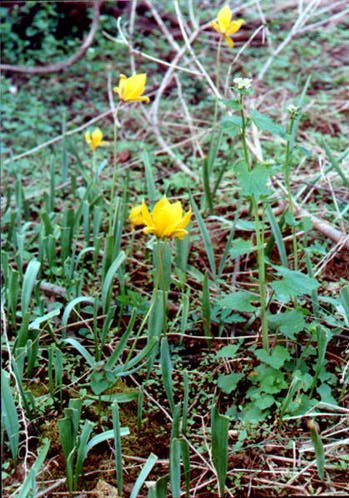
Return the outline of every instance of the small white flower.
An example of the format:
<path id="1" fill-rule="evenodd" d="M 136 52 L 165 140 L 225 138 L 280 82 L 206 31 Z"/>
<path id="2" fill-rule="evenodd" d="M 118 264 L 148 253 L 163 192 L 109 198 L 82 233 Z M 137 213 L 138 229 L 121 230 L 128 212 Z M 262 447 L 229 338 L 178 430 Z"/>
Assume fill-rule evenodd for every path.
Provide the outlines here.
<path id="1" fill-rule="evenodd" d="M 239 90 L 249 89 L 251 87 L 252 83 L 252 79 L 246 78 L 236 77 L 238 78 L 234 78 L 233 82 L 234 84 L 237 88 Z"/>
<path id="2" fill-rule="evenodd" d="M 13 95 L 17 94 L 18 90 L 17 86 L 13 85 L 10 85 L 9 88 L 9 92 Z"/>
<path id="3" fill-rule="evenodd" d="M 298 111 L 298 107 L 292 104 L 290 104 L 287 109 L 290 114 L 294 114 Z"/>

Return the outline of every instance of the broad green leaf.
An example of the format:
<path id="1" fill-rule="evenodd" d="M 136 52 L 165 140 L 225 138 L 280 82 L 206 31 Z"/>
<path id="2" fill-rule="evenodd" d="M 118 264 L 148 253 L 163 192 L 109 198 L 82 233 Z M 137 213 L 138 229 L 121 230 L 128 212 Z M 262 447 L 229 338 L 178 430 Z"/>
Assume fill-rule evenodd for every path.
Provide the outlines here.
<path id="1" fill-rule="evenodd" d="M 263 131 L 269 132 L 273 135 L 279 136 L 283 139 L 286 135 L 284 127 L 274 122 L 270 117 L 255 110 L 250 110 L 250 117 L 257 127 Z"/>
<path id="2" fill-rule="evenodd" d="M 261 361 L 269 365 L 273 368 L 278 369 L 282 367 L 286 361 L 290 359 L 290 355 L 287 349 L 283 346 L 277 345 L 272 351 L 270 355 L 263 349 L 256 350 L 255 353 L 256 357 Z"/>
<path id="3" fill-rule="evenodd" d="M 222 119 L 221 126 L 222 130 L 226 132 L 231 136 L 236 136 L 241 133 L 240 132 L 242 127 L 242 120 L 241 116 L 233 115 L 231 116 L 226 116 Z"/>
<path id="4" fill-rule="evenodd" d="M 236 291 L 231 293 L 224 296 L 216 301 L 216 303 L 223 308 L 227 308 L 233 311 L 242 312 L 254 312 L 258 309 L 250 303 L 259 299 L 256 296 L 249 292 L 245 291 Z"/>
<path id="5" fill-rule="evenodd" d="M 234 259 L 242 255 L 247 254 L 253 251 L 253 245 L 251 241 L 240 238 L 238 238 L 233 241 L 231 245 L 231 249 L 229 251 L 230 256 Z"/>
<path id="6" fill-rule="evenodd" d="M 241 110 L 241 104 L 239 100 L 237 99 L 220 99 L 218 100 L 227 106 L 235 110 Z"/>
<path id="7" fill-rule="evenodd" d="M 332 394 L 331 388 L 327 384 L 323 383 L 316 390 L 319 395 L 320 395 L 321 399 L 322 402 L 334 405 L 338 405 L 337 401 L 335 399 Z"/>
<path id="8" fill-rule="evenodd" d="M 268 196 L 271 192 L 267 185 L 270 175 L 270 171 L 266 166 L 262 165 L 258 165 L 250 171 L 247 169 L 245 165 L 240 164 L 236 169 L 236 173 L 237 177 L 241 190 L 241 195 L 244 197 L 251 197 L 253 196 L 257 199 L 262 198 L 260 197 Z"/>
<path id="9" fill-rule="evenodd" d="M 221 375 L 218 378 L 218 386 L 224 393 L 229 394 L 236 389 L 238 382 L 243 378 L 243 374 L 241 373 L 231 373 L 233 374 Z"/>
<path id="10" fill-rule="evenodd" d="M 218 351 L 217 354 L 217 358 L 234 358 L 240 346 L 239 344 L 234 345 L 230 344 L 226 346 L 225 346 Z"/>
<path id="11" fill-rule="evenodd" d="M 259 409 L 264 410 L 268 408 L 274 404 L 276 402 L 275 401 L 274 397 L 268 394 L 264 394 L 264 392 L 261 396 L 254 401 L 255 404 Z"/>
<path id="12" fill-rule="evenodd" d="M 283 313 L 279 313 L 274 315 L 269 315 L 268 320 L 271 324 L 279 328 L 282 333 L 288 338 L 295 341 L 295 334 L 296 334 L 304 330 L 306 326 L 306 322 L 304 318 L 304 314 L 298 310 L 291 310 Z"/>
<path id="13" fill-rule="evenodd" d="M 281 280 L 273 282 L 270 284 L 276 293 L 278 300 L 286 303 L 298 296 L 305 295 L 309 295 L 320 286 L 316 279 L 310 277 L 302 272 L 279 266 L 275 268 L 278 274 L 282 276 Z"/>

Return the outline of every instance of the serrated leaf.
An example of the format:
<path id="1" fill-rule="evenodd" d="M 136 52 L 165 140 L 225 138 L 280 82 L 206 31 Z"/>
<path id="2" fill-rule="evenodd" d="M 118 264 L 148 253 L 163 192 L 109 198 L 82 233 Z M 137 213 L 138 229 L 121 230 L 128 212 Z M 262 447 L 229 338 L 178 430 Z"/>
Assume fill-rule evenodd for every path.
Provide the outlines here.
<path id="1" fill-rule="evenodd" d="M 297 310 L 291 310 L 283 313 L 279 313 L 275 315 L 269 315 L 268 320 L 269 322 L 279 328 L 282 333 L 289 339 L 295 340 L 295 335 L 305 329 L 306 324 L 303 313 Z"/>
<path id="2" fill-rule="evenodd" d="M 246 240 L 241 238 L 237 238 L 232 242 L 231 247 L 229 253 L 232 258 L 236 258 L 242 255 L 250 253 L 253 249 L 253 245 L 250 240 Z"/>
<path id="3" fill-rule="evenodd" d="M 250 303 L 253 301 L 257 301 L 257 297 L 250 293 L 246 291 L 237 291 L 226 295 L 215 302 L 223 308 L 227 308 L 233 311 L 244 312 L 254 312 L 258 309 Z"/>
<path id="4" fill-rule="evenodd" d="M 242 127 L 242 120 L 241 116 L 233 115 L 231 116 L 225 116 L 222 120 L 221 124 L 222 130 L 223 130 L 234 136 L 240 133 L 240 131 Z"/>
<path id="5" fill-rule="evenodd" d="M 270 355 L 263 349 L 256 350 L 255 353 L 256 357 L 261 361 L 267 364 L 273 368 L 277 369 L 281 368 L 284 364 L 286 360 L 290 359 L 290 355 L 287 349 L 283 346 L 277 345 L 273 350 Z"/>
<path id="6" fill-rule="evenodd" d="M 268 196 L 271 192 L 267 185 L 270 175 L 269 169 L 263 165 L 257 165 L 253 170 L 249 171 L 245 165 L 239 164 L 236 168 L 236 173 L 237 177 L 241 190 L 241 195 L 245 197 L 249 197 L 253 196 L 257 199 L 263 196 Z"/>
<path id="7" fill-rule="evenodd" d="M 259 112 L 255 110 L 250 111 L 250 116 L 252 120 L 257 127 L 263 131 L 269 132 L 273 135 L 279 136 L 283 139 L 286 135 L 284 127 L 276 123 L 268 116 Z"/>
<path id="8" fill-rule="evenodd" d="M 219 99 L 220 101 L 221 102 L 225 104 L 228 107 L 235 110 L 241 110 L 241 104 L 239 100 L 237 99 Z"/>
<path id="9" fill-rule="evenodd" d="M 318 288 L 320 284 L 318 283 L 316 279 L 312 278 L 305 274 L 299 271 L 293 270 L 283 267 L 275 267 L 277 273 L 283 277 L 282 279 L 271 283 L 271 285 L 277 295 L 277 299 L 282 302 L 288 302 L 298 296 L 311 294 L 311 292 Z"/>
<path id="10" fill-rule="evenodd" d="M 261 394 L 261 396 L 254 401 L 255 404 L 259 409 L 264 410 L 268 408 L 274 404 L 275 402 L 275 400 L 273 396 L 266 394 Z"/>
<path id="11" fill-rule="evenodd" d="M 224 375 L 220 375 L 218 378 L 218 386 L 224 393 L 229 394 L 234 390 L 236 389 L 238 383 L 244 375 L 241 373 L 231 373 L 233 374 Z"/>
<path id="12" fill-rule="evenodd" d="M 332 393 L 331 389 L 328 385 L 323 383 L 317 388 L 317 392 L 320 396 L 322 402 L 334 405 L 335 405 L 339 404 L 337 402 L 332 395 Z"/>
<path id="13" fill-rule="evenodd" d="M 231 358 L 235 357 L 236 353 L 238 350 L 240 345 L 234 345 L 230 344 L 230 345 L 225 346 L 219 350 L 217 354 L 217 358 Z"/>

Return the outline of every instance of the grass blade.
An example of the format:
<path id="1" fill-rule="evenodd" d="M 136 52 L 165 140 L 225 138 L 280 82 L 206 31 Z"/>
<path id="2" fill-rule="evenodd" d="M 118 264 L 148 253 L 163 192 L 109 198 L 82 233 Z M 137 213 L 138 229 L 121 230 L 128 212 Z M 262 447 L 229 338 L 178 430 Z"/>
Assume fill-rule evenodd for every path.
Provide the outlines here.
<path id="1" fill-rule="evenodd" d="M 119 412 L 118 403 L 115 401 L 112 405 L 112 415 L 114 436 L 115 458 L 116 477 L 118 493 L 121 497 L 123 488 L 123 477 L 122 472 L 123 468 L 122 463 L 122 451 L 121 436 L 121 432 Z"/>
<path id="2" fill-rule="evenodd" d="M 322 481 L 324 479 L 325 455 L 323 444 L 318 431 L 318 427 L 314 420 L 310 420 L 308 423 L 308 428 L 309 428 L 312 441 L 314 448 L 316 459 L 318 475 Z"/>
<path id="3" fill-rule="evenodd" d="M 29 263 L 24 276 L 23 282 L 21 302 L 21 306 L 23 317 L 28 310 L 32 294 L 36 281 L 37 276 L 40 269 L 41 263 L 33 258 Z"/>
<path id="4" fill-rule="evenodd" d="M 8 438 L 11 452 L 13 458 L 16 463 L 18 455 L 19 437 L 19 432 L 20 428 L 19 424 L 17 411 L 10 385 L 8 374 L 2 369 L 1 372 L 1 400 L 2 410 L 4 425 Z"/>
<path id="5" fill-rule="evenodd" d="M 277 246 L 280 257 L 281 262 L 283 266 L 288 267 L 287 256 L 285 247 L 281 231 L 279 225 L 271 208 L 269 204 L 267 204 L 266 209 L 267 218 L 270 224 L 272 231 L 273 237 Z"/>
<path id="6" fill-rule="evenodd" d="M 219 496 L 223 498 L 224 493 L 228 462 L 228 431 L 230 422 L 229 418 L 219 413 L 216 406 L 214 406 L 212 411 L 211 420 L 212 442 L 212 457 L 218 480 Z"/>
<path id="7" fill-rule="evenodd" d="M 192 195 L 190 194 L 191 205 L 192 205 L 195 216 L 198 222 L 199 227 L 203 240 L 204 245 L 208 259 L 212 275 L 214 278 L 216 275 L 216 267 L 214 254 L 212 241 L 206 226 L 200 212 L 198 207 Z"/>
<path id="8" fill-rule="evenodd" d="M 161 371 L 163 383 L 166 392 L 172 414 L 174 411 L 174 401 L 173 390 L 172 371 L 172 367 L 170 355 L 167 338 L 163 337 L 161 341 L 161 350 L 160 355 Z"/>
<path id="9" fill-rule="evenodd" d="M 155 454 L 151 453 L 148 458 L 144 465 L 144 466 L 139 475 L 133 488 L 131 493 L 130 498 L 135 498 L 139 495 L 138 494 L 146 479 L 156 463 L 158 459 L 158 458 Z"/>
<path id="10" fill-rule="evenodd" d="M 110 305 L 111 294 L 112 286 L 113 281 L 117 272 L 121 265 L 126 259 L 126 255 L 124 251 L 121 251 L 120 253 L 113 262 L 108 270 L 103 282 L 102 291 L 102 304 L 104 312 L 108 312 L 107 311 Z"/>

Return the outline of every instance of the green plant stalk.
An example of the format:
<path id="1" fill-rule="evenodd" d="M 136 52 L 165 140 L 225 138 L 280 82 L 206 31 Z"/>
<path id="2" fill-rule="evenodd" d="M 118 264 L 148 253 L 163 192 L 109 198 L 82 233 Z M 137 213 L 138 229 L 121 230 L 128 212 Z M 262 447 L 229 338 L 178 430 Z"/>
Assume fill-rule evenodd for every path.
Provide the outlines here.
<path id="1" fill-rule="evenodd" d="M 291 188 L 290 178 L 291 156 L 291 145 L 290 143 L 295 121 L 296 116 L 292 113 L 288 129 L 286 147 L 284 167 L 284 174 L 286 187 L 287 191 L 289 210 L 293 218 L 294 215 L 294 209 L 293 198 Z M 296 227 L 292 226 L 292 240 L 294 263 L 294 270 L 297 270 L 298 266 L 298 262 L 297 241 L 295 228 Z"/>
<path id="2" fill-rule="evenodd" d="M 109 225 L 109 234 L 111 235 L 113 232 L 113 213 L 115 190 L 116 177 L 118 172 L 117 167 L 118 162 L 117 157 L 117 150 L 118 128 L 118 121 L 117 117 L 118 107 L 117 107 L 114 114 L 113 138 L 113 173 L 111 189 L 110 202 Z"/>
<path id="3" fill-rule="evenodd" d="M 203 173 L 202 171 L 204 189 L 206 204 L 208 208 L 210 215 L 213 211 L 213 199 L 211 190 L 210 185 L 210 175 L 208 159 L 206 156 L 203 160 Z M 216 83 L 217 91 L 219 91 L 220 81 L 220 69 L 221 53 L 222 37 L 220 37 L 218 44 L 216 56 Z M 217 122 L 218 108 L 218 101 L 217 96 L 215 100 L 214 110 L 213 125 L 212 131 L 213 135 L 216 127 Z"/>
<path id="4" fill-rule="evenodd" d="M 246 138 L 246 119 L 244 111 L 243 102 L 243 96 L 244 95 L 240 94 L 239 103 L 240 101 L 240 113 L 242 121 L 241 135 L 243 148 L 243 152 L 246 165 L 248 169 L 249 172 L 251 169 L 248 150 Z"/>
<path id="5" fill-rule="evenodd" d="M 268 353 L 270 348 L 269 344 L 269 340 L 267 316 L 266 282 L 265 273 L 265 251 L 264 240 L 265 236 L 264 231 L 264 206 L 262 209 L 263 213 L 261 222 L 263 223 L 261 228 L 260 223 L 257 201 L 253 195 L 252 200 L 252 205 L 254 214 L 256 230 L 257 251 L 258 273 L 260 300 L 261 334 L 263 347 Z"/>
<path id="6" fill-rule="evenodd" d="M 154 289 L 156 292 L 159 288 L 162 292 L 163 302 L 164 317 L 163 330 L 163 335 L 166 335 L 168 319 L 167 313 L 168 307 L 168 291 L 163 264 L 163 256 L 166 249 L 167 241 L 157 241 L 157 247 L 156 247 L 158 258 L 159 267 L 158 268 L 158 277 L 154 283 Z"/>
<path id="7" fill-rule="evenodd" d="M 205 195 L 206 204 L 208 208 L 210 214 L 214 213 L 213 212 L 213 206 L 212 195 L 210 186 L 209 175 L 209 168 L 208 161 L 207 157 L 204 157 L 203 162 L 203 183 Z"/>
<path id="8" fill-rule="evenodd" d="M 325 467 L 325 456 L 323 444 L 320 436 L 318 426 L 314 420 L 310 419 L 308 423 L 308 426 L 310 433 L 313 445 L 315 452 L 317 467 L 318 474 L 319 478 L 323 481 L 325 476 L 324 477 Z"/>
<path id="9" fill-rule="evenodd" d="M 268 353 L 270 348 L 269 341 L 267 315 L 266 282 L 265 273 L 265 253 L 264 240 L 265 236 L 264 231 L 264 206 L 262 209 L 263 213 L 262 218 L 260 221 L 258 210 L 258 204 L 254 195 L 251 200 L 256 229 L 257 254 L 258 270 L 259 291 L 260 295 L 260 307 L 261 329 L 261 334 L 263 347 Z M 249 172 L 251 169 L 246 138 L 246 119 L 243 106 L 243 96 L 240 95 L 241 114 L 242 124 L 241 135 L 245 162 Z M 262 226 L 260 223 L 262 221 Z"/>

